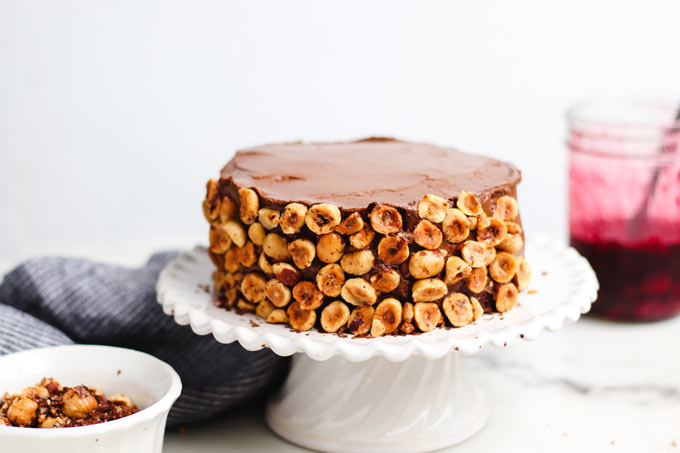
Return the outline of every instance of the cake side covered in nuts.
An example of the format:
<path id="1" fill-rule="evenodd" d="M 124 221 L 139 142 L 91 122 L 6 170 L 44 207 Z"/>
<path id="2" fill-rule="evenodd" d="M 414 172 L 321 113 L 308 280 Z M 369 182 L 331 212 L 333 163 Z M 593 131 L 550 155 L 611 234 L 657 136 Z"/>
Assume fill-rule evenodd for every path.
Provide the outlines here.
<path id="1" fill-rule="evenodd" d="M 524 237 L 516 196 L 516 186 L 522 175 L 513 165 L 432 145 L 407 143 L 389 139 L 370 139 L 345 143 L 268 145 L 241 151 L 223 168 L 220 180 L 209 180 L 202 210 L 210 225 L 208 253 L 216 267 L 213 277 L 217 301 L 224 308 L 255 313 L 270 323 L 284 323 L 299 331 L 315 328 L 330 333 L 375 336 L 426 332 L 440 326 L 461 327 L 479 318 L 485 312 L 504 312 L 515 307 L 519 292 L 528 286 L 532 271 L 523 255 Z"/>

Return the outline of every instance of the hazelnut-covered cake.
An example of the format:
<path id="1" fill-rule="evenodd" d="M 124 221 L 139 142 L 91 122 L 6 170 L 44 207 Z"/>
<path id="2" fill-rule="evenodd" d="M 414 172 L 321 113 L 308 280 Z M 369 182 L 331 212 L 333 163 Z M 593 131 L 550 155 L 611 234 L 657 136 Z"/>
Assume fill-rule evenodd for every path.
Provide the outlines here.
<path id="1" fill-rule="evenodd" d="M 460 327 L 476 320 L 485 312 L 504 312 L 516 306 L 519 292 L 529 285 L 531 270 L 523 255 L 524 238 L 516 197 L 516 187 L 522 175 L 512 164 L 447 148 L 387 139 L 371 139 L 342 143 L 292 143 L 267 145 L 239 151 L 223 169 L 219 180 L 209 180 L 203 209 L 210 226 L 208 252 L 216 268 L 213 274 L 216 299 L 220 306 L 240 312 L 253 312 L 270 323 L 283 323 L 301 332 L 316 327 L 324 332 L 370 336 L 427 332 L 439 326 Z"/>

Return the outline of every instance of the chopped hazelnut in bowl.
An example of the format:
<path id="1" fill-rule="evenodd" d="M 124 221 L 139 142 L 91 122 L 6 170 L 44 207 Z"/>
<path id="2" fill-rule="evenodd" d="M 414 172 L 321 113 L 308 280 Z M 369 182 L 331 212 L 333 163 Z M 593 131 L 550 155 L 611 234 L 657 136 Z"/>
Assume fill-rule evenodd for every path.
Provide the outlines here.
<path id="1" fill-rule="evenodd" d="M 17 453 L 43 451 L 54 453 L 109 453 L 125 451 L 161 453 L 165 424 L 170 408 L 181 392 L 181 381 L 176 372 L 167 364 L 145 353 L 127 349 L 104 346 L 72 345 L 29 350 L 0 357 L 0 449 Z M 52 375 L 59 379 L 44 378 Z"/>

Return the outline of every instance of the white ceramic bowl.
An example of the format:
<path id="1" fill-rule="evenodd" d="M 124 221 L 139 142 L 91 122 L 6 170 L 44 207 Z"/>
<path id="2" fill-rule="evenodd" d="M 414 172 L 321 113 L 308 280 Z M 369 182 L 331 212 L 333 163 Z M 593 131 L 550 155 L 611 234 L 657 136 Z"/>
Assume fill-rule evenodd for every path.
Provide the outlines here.
<path id="1" fill-rule="evenodd" d="M 62 453 L 160 453 L 162 449 L 165 425 L 170 408 L 181 392 L 181 380 L 172 367 L 151 355 L 128 349 L 104 346 L 74 345 L 34 349 L 0 357 L 0 392 L 18 393 L 25 387 L 36 384 L 42 377 L 53 377 L 66 386 L 86 385 L 100 388 L 106 395 L 121 393 L 129 396 L 141 410 L 137 413 L 114 421 L 82 427 L 55 429 L 44 429 L 0 426 L 0 452 L 33 453 L 39 452 Z"/>

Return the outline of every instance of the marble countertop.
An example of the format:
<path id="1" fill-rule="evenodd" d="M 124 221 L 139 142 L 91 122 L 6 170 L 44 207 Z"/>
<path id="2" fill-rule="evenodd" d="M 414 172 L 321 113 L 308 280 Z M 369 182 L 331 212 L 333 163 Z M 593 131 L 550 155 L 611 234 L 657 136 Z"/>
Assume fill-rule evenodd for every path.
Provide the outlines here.
<path id="1" fill-rule="evenodd" d="M 487 451 L 558 452 L 680 452 L 680 355 L 677 351 L 680 340 L 680 318 L 652 324 L 611 323 L 587 317 L 554 333 L 545 332 L 534 341 L 518 341 L 504 349 L 488 348 L 476 355 L 463 358 L 463 365 L 469 377 L 485 391 L 491 412 L 489 422 L 479 433 L 462 443 L 445 451 L 460 453 Z M 183 432 L 169 431 L 166 436 L 164 453 L 196 452 L 205 453 L 254 451 L 281 452 L 307 451 L 278 438 L 265 425 L 262 405 L 255 405 L 239 413 L 223 417 L 204 425 L 187 427 Z M 70 248 L 71 254 L 125 264 L 140 264 L 150 250 L 162 247 L 162 243 L 146 244 L 137 247 L 112 244 Z M 2 253 L 0 257 L 0 274 L 31 254 L 25 253 Z M 189 243 L 172 241 L 179 246 L 188 247 Z M 43 253 L 65 252 L 57 250 Z"/>

